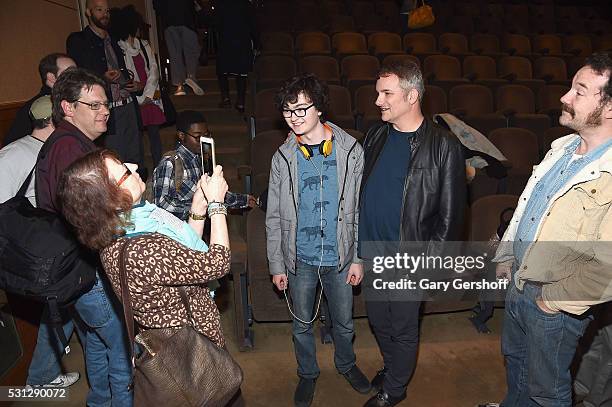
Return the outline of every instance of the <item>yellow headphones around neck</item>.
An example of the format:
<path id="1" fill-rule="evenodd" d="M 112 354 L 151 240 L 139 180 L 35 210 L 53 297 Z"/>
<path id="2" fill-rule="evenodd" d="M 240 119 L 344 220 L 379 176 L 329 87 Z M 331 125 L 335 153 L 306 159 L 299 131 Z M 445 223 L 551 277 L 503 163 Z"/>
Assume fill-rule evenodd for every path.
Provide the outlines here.
<path id="1" fill-rule="evenodd" d="M 330 126 L 324 123 L 323 125 L 326 131 L 332 134 L 330 138 L 322 141 L 318 146 L 318 150 L 325 158 L 332 154 L 333 148 L 333 132 Z M 300 143 L 300 137 L 298 136 L 297 138 L 299 149 L 307 160 L 310 160 L 313 156 L 313 151 L 311 146 L 304 144 Z"/>

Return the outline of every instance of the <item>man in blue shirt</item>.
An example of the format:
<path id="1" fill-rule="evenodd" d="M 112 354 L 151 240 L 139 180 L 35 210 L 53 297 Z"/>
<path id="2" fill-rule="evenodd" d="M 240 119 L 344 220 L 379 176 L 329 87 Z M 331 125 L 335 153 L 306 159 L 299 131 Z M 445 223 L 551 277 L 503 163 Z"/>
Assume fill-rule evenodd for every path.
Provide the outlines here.
<path id="1" fill-rule="evenodd" d="M 502 405 L 506 407 L 520 407 L 542 405 L 566 407 L 572 406 L 572 386 L 570 368 L 578 342 L 591 319 L 590 310 L 592 306 L 612 300 L 612 259 L 609 244 L 612 239 L 612 89 L 611 81 L 612 59 L 609 54 L 599 53 L 587 58 L 586 63 L 574 76 L 571 89 L 561 98 L 562 110 L 559 123 L 577 132 L 556 140 L 542 162 L 536 167 L 521 196 L 512 220 L 496 253 L 497 277 L 513 279 L 506 298 L 502 350 L 506 364 L 508 390 Z"/>
<path id="2" fill-rule="evenodd" d="M 296 406 L 309 406 L 313 398 L 316 380 L 320 372 L 316 358 L 316 350 L 313 328 L 321 298 L 316 292 L 319 282 L 328 302 L 335 348 L 334 360 L 337 371 L 344 376 L 354 389 L 361 393 L 367 393 L 371 388 L 370 383 L 357 366 L 352 343 L 354 332 L 352 316 L 352 287 L 360 284 L 364 272 L 355 251 L 357 232 L 359 188 L 363 164 L 363 150 L 357 141 L 337 126 L 324 120 L 329 98 L 327 86 L 311 74 L 304 74 L 288 80 L 277 95 L 277 105 L 291 131 L 290 136 L 272 157 L 266 216 L 267 250 L 270 269 L 276 289 L 289 291 L 292 303 L 289 309 L 293 316 L 293 337 L 300 381 L 295 391 L 294 400 Z"/>

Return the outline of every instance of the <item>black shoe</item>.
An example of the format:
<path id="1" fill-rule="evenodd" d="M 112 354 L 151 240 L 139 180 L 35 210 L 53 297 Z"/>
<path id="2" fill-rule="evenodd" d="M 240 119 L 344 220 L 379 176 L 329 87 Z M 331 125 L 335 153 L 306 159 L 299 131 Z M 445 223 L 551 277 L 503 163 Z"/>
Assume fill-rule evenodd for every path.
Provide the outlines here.
<path id="1" fill-rule="evenodd" d="M 350 370 L 343 374 L 343 375 L 353 388 L 358 392 L 363 394 L 367 394 L 371 389 L 370 383 L 367 378 L 355 364 Z"/>
<path id="2" fill-rule="evenodd" d="M 382 390 L 383 382 L 387 371 L 385 366 L 383 369 L 379 370 L 374 377 L 371 382 L 371 386 L 378 392 L 378 391 Z"/>
<path id="3" fill-rule="evenodd" d="M 244 113 L 245 109 L 245 108 L 244 104 L 236 104 L 235 107 L 236 110 L 241 113 Z"/>
<path id="4" fill-rule="evenodd" d="M 311 405 L 313 398 L 315 389 L 316 379 L 308 379 L 300 377 L 299 382 L 294 394 L 294 403 L 296 407 L 308 407 Z"/>
<path id="5" fill-rule="evenodd" d="M 376 395 L 369 399 L 363 407 L 391 407 L 396 405 L 407 397 L 404 395 L 401 397 L 393 397 L 389 395 L 383 391 L 379 391 Z"/>

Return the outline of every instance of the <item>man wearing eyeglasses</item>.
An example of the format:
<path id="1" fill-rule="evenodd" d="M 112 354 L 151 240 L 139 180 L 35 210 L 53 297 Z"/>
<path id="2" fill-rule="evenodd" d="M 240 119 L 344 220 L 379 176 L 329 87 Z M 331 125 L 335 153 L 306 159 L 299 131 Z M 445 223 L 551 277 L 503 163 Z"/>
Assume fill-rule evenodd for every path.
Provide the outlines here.
<path id="1" fill-rule="evenodd" d="M 334 341 L 334 361 L 336 369 L 357 392 L 364 394 L 370 391 L 370 383 L 357 365 L 353 346 L 354 328 L 352 315 L 353 287 L 359 285 L 364 272 L 356 253 L 359 189 L 363 165 L 363 150 L 359 143 L 345 131 L 325 119 L 329 98 L 328 87 L 312 74 L 303 74 L 288 80 L 277 94 L 276 104 L 291 132 L 287 140 L 274 154 L 271 164 L 266 215 L 267 253 L 270 274 L 277 289 L 291 299 L 289 310 L 293 316 L 293 338 L 299 381 L 294 394 L 294 405 L 301 407 L 309 406 L 313 399 L 316 382 L 320 372 L 317 362 L 313 323 L 316 319 L 320 301 L 317 291 L 319 283 L 327 300 Z"/>
<path id="2" fill-rule="evenodd" d="M 65 169 L 76 160 L 97 148 L 93 142 L 107 130 L 107 122 L 110 114 L 108 101 L 105 90 L 106 84 L 104 80 L 91 72 L 80 68 L 68 68 L 57 80 L 52 91 L 53 119 L 57 125 L 55 130 L 42 147 L 36 171 L 36 197 L 38 207 L 56 213 L 60 212 L 56 196 L 57 188 L 60 176 Z M 86 404 L 92 406 L 111 405 L 132 406 L 132 392 L 128 390 L 131 379 L 131 368 L 126 343 L 126 335 L 122 319 L 117 312 L 117 305 L 111 299 L 115 295 L 109 292 L 99 273 L 96 271 L 96 282 L 92 289 L 77 300 L 74 306 L 80 318 L 88 327 L 85 348 L 86 365 L 90 388 Z M 99 261 L 96 256 L 84 253 L 80 264 L 84 267 L 95 267 L 99 270 Z M 69 338 L 73 328 L 64 324 L 64 331 Z"/>
<path id="3" fill-rule="evenodd" d="M 176 125 L 178 142 L 176 149 L 165 153 L 153 173 L 152 189 L 153 193 L 153 203 L 171 213 L 180 219 L 188 221 L 189 211 L 198 181 L 205 172 L 212 171 L 212 163 L 205 150 L 204 158 L 200 156 L 200 137 L 212 137 L 205 118 L 201 112 L 190 110 L 178 112 Z M 255 199 L 250 195 L 228 192 L 226 195 L 225 204 L 232 208 L 241 209 L 255 206 Z"/>

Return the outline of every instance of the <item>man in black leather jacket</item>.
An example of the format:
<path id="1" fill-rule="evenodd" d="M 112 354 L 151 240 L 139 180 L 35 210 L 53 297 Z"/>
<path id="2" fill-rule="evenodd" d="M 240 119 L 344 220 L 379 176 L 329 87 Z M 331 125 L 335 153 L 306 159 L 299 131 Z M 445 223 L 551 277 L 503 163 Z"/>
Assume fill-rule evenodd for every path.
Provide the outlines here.
<path id="1" fill-rule="evenodd" d="M 359 255 L 367 260 L 371 259 L 365 248 L 372 242 L 438 242 L 459 240 L 463 221 L 464 207 L 466 199 L 465 164 L 460 142 L 455 137 L 423 116 L 420 105 L 424 92 L 422 73 L 415 64 L 398 64 L 382 67 L 376 85 L 378 94 L 376 105 L 380 108 L 382 123 L 373 126 L 368 132 L 364 142 L 365 159 L 361 190 L 359 226 Z M 394 406 L 406 397 L 406 387 L 415 367 L 418 344 L 419 297 L 409 299 L 399 298 L 390 290 L 378 291 L 375 297 L 366 296 L 367 314 L 378 342 L 385 364 L 372 381 L 372 385 L 380 391 L 366 403 L 364 407 L 377 407 Z"/>

